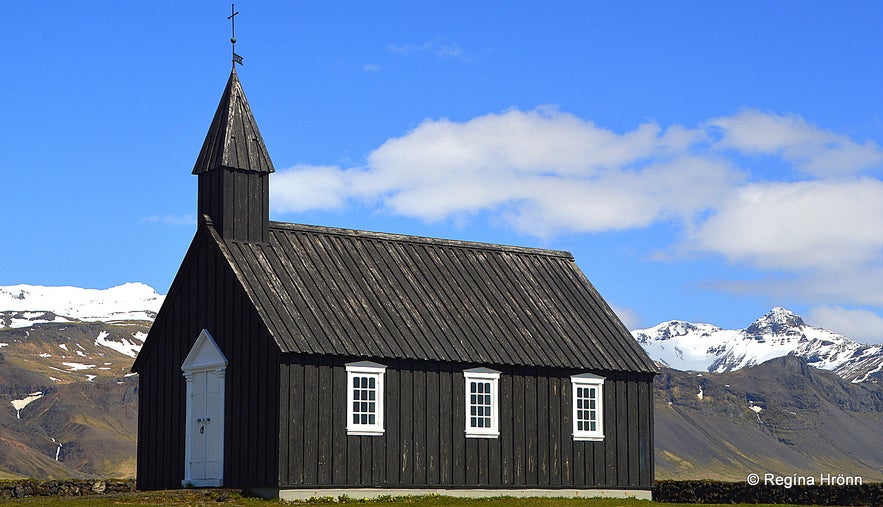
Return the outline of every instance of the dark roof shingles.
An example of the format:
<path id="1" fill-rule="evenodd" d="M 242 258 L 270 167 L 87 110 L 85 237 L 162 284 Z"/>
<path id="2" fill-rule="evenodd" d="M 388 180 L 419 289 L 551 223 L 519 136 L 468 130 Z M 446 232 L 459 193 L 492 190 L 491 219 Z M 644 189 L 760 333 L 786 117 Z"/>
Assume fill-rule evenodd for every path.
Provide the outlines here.
<path id="1" fill-rule="evenodd" d="M 271 222 L 270 244 L 217 240 L 228 256 L 283 352 L 528 366 L 578 368 L 608 371 L 656 372 L 656 368 L 575 264 L 571 254 L 564 252 Z"/>

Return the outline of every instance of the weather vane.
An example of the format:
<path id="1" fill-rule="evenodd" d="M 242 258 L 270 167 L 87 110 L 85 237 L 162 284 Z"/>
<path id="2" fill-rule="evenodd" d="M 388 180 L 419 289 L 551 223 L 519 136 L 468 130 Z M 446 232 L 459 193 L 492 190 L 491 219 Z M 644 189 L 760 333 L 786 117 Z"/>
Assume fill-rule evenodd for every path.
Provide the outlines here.
<path id="1" fill-rule="evenodd" d="M 243 65 L 243 57 L 239 55 L 235 52 L 235 45 L 236 41 L 235 34 L 235 16 L 239 14 L 239 12 L 235 11 L 235 4 L 231 3 L 231 15 L 227 19 L 231 20 L 231 37 L 230 41 L 232 45 L 232 56 L 233 68 L 237 64 Z"/>

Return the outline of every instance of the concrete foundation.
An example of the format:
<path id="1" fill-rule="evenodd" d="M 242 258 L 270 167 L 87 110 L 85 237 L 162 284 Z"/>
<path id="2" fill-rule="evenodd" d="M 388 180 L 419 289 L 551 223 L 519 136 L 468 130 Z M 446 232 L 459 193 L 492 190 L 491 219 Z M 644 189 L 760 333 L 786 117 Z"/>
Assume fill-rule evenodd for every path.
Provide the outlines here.
<path id="1" fill-rule="evenodd" d="M 381 496 L 420 496 L 435 495 L 470 498 L 509 497 L 573 497 L 590 498 L 594 497 L 615 498 L 633 498 L 643 500 L 652 500 L 651 490 L 631 489 L 627 490 L 619 489 L 439 489 L 396 489 L 372 488 L 298 489 L 254 488 L 251 492 L 264 498 L 288 500 L 306 500 L 312 498 L 331 497 L 336 498 L 344 496 L 355 499 L 371 499 Z"/>

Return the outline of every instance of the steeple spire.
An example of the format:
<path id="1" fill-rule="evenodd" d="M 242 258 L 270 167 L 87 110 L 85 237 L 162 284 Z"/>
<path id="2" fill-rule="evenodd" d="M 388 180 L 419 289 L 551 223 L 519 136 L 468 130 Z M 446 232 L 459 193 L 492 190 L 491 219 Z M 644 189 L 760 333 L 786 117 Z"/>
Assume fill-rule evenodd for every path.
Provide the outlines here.
<path id="1" fill-rule="evenodd" d="M 198 213 L 208 215 L 223 238 L 251 242 L 266 242 L 268 235 L 269 211 L 269 174 L 275 170 L 234 68 L 231 72 L 227 84 L 192 172 L 198 176 Z"/>
<path id="2" fill-rule="evenodd" d="M 200 174 L 220 167 L 248 171 L 271 173 L 275 171 L 240 82 L 234 68 L 231 73 L 201 150 L 193 170 L 193 174 Z"/>

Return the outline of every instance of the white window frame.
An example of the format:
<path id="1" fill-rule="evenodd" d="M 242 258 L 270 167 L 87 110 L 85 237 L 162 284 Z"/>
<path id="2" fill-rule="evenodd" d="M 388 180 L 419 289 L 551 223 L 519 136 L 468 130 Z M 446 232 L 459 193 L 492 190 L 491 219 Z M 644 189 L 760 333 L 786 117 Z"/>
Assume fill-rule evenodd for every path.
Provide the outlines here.
<path id="1" fill-rule="evenodd" d="M 348 435 L 378 436 L 384 434 L 384 378 L 386 366 L 373 362 L 364 361 L 346 364 L 347 380 L 347 420 L 346 429 Z M 368 377 L 375 379 L 375 420 L 374 424 L 362 424 L 353 421 L 354 412 L 354 378 Z"/>
<path id="2" fill-rule="evenodd" d="M 464 370 L 465 388 L 465 433 L 467 438 L 495 438 L 499 437 L 499 399 L 498 390 L 500 372 L 498 371 L 486 368 L 475 368 Z M 491 422 L 489 427 L 471 427 L 471 410 L 473 406 L 471 402 L 471 382 L 490 383 L 490 393 Z"/>
<path id="3" fill-rule="evenodd" d="M 600 376 L 588 373 L 571 376 L 572 390 L 572 400 L 573 440 L 578 441 L 604 441 L 603 422 L 604 418 L 603 401 L 603 386 L 605 378 Z M 587 407 L 578 408 L 578 388 L 596 389 L 595 406 L 595 416 L 596 430 L 579 429 L 578 410 L 592 410 Z M 581 419 L 585 422 L 591 422 L 591 420 Z"/>

